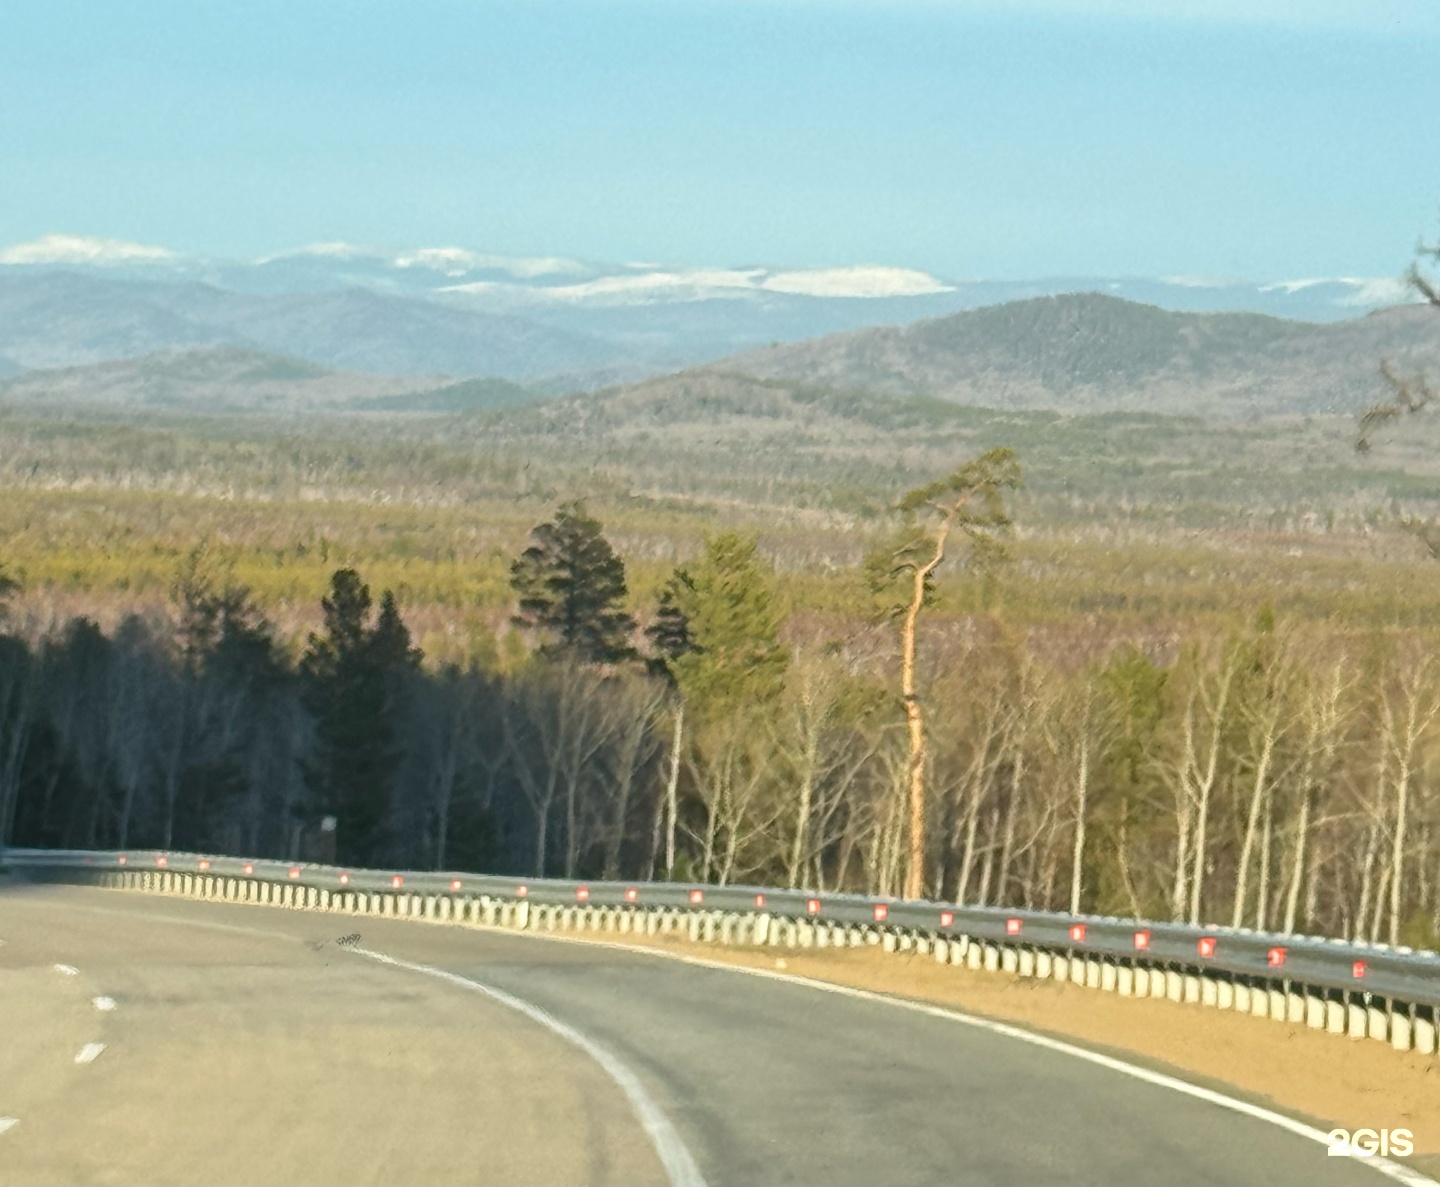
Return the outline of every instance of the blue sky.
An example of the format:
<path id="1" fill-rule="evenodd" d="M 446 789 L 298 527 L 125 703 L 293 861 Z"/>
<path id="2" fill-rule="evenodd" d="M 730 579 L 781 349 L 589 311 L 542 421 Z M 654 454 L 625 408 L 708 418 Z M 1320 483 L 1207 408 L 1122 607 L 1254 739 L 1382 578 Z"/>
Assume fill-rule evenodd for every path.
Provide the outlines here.
<path id="1" fill-rule="evenodd" d="M 1418 237 L 1440 232 L 1440 4 L 1430 0 L 1020 0 L 1012 4 L 964 0 L 231 0 L 227 3 L 109 0 L 5 0 L 0 7 L 0 245 L 60 232 L 138 240 L 203 254 L 247 257 L 327 239 L 394 247 L 451 244 L 496 252 L 723 265 L 901 264 L 959 278 L 1186 274 L 1260 279 L 1401 272 Z"/>

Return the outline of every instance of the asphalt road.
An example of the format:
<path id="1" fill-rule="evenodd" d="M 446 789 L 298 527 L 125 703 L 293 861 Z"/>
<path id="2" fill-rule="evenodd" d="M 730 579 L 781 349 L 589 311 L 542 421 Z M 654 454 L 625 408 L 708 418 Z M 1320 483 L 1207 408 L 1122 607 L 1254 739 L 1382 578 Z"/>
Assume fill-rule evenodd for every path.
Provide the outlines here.
<path id="1" fill-rule="evenodd" d="M 502 933 L 63 887 L 0 883 L 0 1116 L 17 1122 L 0 1133 L 0 1183 L 609 1183 L 655 1183 L 697 1174 L 710 1184 L 1031 1184 L 1379 1184 L 1393 1181 L 1276 1126 L 1039 1046 L 887 1004 L 634 952 Z M 362 949 L 404 963 L 388 964 L 335 943 L 355 931 Z"/>

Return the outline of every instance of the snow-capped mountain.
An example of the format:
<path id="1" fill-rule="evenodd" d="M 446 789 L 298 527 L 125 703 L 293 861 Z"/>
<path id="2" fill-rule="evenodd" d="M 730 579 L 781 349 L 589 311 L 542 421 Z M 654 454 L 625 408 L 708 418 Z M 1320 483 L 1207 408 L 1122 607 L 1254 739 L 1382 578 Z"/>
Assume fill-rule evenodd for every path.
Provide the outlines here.
<path id="1" fill-rule="evenodd" d="M 230 345 L 285 353 L 327 365 L 377 372 L 476 375 L 590 385 L 704 362 L 753 347 L 882 325 L 895 325 L 1024 298 L 1075 292 L 1097 292 L 1182 312 L 1250 311 L 1304 321 L 1335 321 L 1409 299 L 1399 278 L 1286 279 L 1256 282 L 1179 276 L 1159 278 L 1058 277 L 1023 281 L 950 278 L 916 268 L 870 264 L 806 268 L 773 266 L 691 267 L 648 262 L 606 263 L 559 256 L 513 256 L 450 246 L 383 250 L 334 241 L 249 260 L 206 259 L 150 244 L 59 234 L 0 248 L 0 369 L 86 363 L 175 347 Z"/>

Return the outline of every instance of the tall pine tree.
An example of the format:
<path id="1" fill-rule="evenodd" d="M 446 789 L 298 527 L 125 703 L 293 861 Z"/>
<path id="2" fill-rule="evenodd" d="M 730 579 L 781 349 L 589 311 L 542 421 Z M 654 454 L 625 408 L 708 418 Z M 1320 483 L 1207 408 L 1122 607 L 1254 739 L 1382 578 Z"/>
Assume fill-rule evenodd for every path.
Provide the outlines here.
<path id="1" fill-rule="evenodd" d="M 515 624 L 543 635 L 545 652 L 571 656 L 585 663 L 610 664 L 633 658 L 635 653 L 630 641 L 635 625 L 632 616 L 622 606 L 627 593 L 624 565 L 602 533 L 601 524 L 586 513 L 581 502 L 570 502 L 559 507 L 554 519 L 536 527 L 531 534 L 531 543 L 511 567 L 511 584 L 519 598 Z"/>
<path id="2" fill-rule="evenodd" d="M 385 854 L 393 784 L 400 757 L 395 735 L 407 690 L 405 677 L 419 665 L 420 653 L 414 649 L 391 592 L 383 593 L 379 620 L 371 627 L 372 599 L 368 588 L 353 569 L 341 569 L 333 575 L 329 595 L 323 600 L 324 632 L 311 635 L 302 664 L 305 698 L 317 726 L 316 758 L 307 766 L 306 776 L 320 814 L 337 817 L 336 854 L 342 865 L 378 864 Z"/>

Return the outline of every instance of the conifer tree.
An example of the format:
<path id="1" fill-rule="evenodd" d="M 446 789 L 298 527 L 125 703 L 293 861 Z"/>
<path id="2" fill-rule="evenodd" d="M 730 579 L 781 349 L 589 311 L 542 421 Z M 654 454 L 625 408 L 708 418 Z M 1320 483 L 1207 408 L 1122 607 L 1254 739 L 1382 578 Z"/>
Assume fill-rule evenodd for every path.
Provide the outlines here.
<path id="1" fill-rule="evenodd" d="M 1021 471 L 1013 450 L 1003 447 L 987 451 L 958 468 L 953 474 L 907 493 L 897 507 L 905 522 L 896 540 L 867 558 L 866 567 L 873 589 L 881 598 L 901 594 L 887 609 L 901 621 L 901 693 L 911 747 L 907 785 L 908 859 L 903 897 L 914 899 L 923 895 L 925 870 L 927 746 L 918 684 L 917 631 L 920 613 L 933 597 L 934 577 L 958 537 L 967 545 L 970 558 L 983 564 L 1001 553 L 998 534 L 1010 525 L 1005 495 L 1021 485 Z"/>
<path id="2" fill-rule="evenodd" d="M 324 631 L 310 636 L 301 671 L 305 679 L 305 700 L 316 722 L 316 757 L 305 773 L 320 812 L 337 817 L 337 859 L 344 864 L 372 864 L 383 858 L 393 782 L 399 760 L 395 731 L 405 693 L 404 675 L 418 666 L 420 655 L 413 647 L 391 592 L 383 593 L 378 622 L 370 627 L 372 602 L 369 590 L 355 570 L 341 569 L 333 575 L 329 594 L 323 601 Z"/>
<path id="3" fill-rule="evenodd" d="M 777 638 L 782 616 L 774 598 L 767 567 L 758 555 L 755 539 L 728 531 L 707 539 L 703 557 L 678 571 L 671 588 L 676 620 L 661 628 L 676 639 L 680 619 L 689 645 L 669 663 L 684 694 L 702 713 L 717 714 L 734 708 L 760 708 L 775 700 L 782 688 L 789 657 Z"/>
<path id="4" fill-rule="evenodd" d="M 573 657 L 584 663 L 611 664 L 635 657 L 630 641 L 635 625 L 632 616 L 622 608 L 627 591 L 624 565 L 602 533 L 601 524 L 578 501 L 561 505 L 554 518 L 531 531 L 531 543 L 511 567 L 511 584 L 519 599 L 515 624 L 545 636 L 545 652 Z"/>

